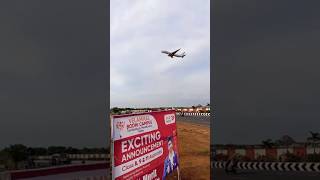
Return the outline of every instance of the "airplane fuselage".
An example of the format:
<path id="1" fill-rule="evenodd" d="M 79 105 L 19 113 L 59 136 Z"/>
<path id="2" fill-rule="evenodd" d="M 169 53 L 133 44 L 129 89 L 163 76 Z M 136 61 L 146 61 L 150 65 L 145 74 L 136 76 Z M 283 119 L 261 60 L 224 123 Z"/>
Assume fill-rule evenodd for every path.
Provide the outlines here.
<path id="1" fill-rule="evenodd" d="M 172 58 L 175 57 L 179 57 L 183 58 L 185 55 L 185 53 L 183 53 L 180 55 L 181 54 L 176 54 L 180 49 L 177 50 L 173 52 L 163 51 L 160 52 L 167 54 L 168 54 L 168 56 Z"/>

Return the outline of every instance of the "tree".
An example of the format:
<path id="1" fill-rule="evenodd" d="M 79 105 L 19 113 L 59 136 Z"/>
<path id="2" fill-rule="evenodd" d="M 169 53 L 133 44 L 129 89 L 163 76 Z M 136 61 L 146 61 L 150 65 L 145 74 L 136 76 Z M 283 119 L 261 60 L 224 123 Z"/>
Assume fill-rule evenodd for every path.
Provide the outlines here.
<path id="1" fill-rule="evenodd" d="M 68 154 L 77 154 L 81 151 L 79 149 L 71 147 L 66 148 L 66 151 L 64 151 Z"/>
<path id="2" fill-rule="evenodd" d="M 274 144 L 271 139 L 267 139 L 267 140 L 262 141 L 263 146 L 268 147 L 266 148 L 271 148 Z"/>
<path id="3" fill-rule="evenodd" d="M 287 135 L 285 135 L 280 138 L 280 139 L 276 141 L 277 144 L 281 146 L 286 146 L 287 152 L 288 153 L 289 146 L 297 142 L 291 137 Z"/>
<path id="4" fill-rule="evenodd" d="M 313 133 L 311 130 L 310 132 L 311 136 L 310 136 L 306 139 L 308 140 L 311 145 L 312 143 L 312 145 L 314 149 L 314 153 L 313 154 L 317 153 L 315 151 L 316 146 L 314 145 L 318 144 L 316 143 L 320 141 L 319 133 Z"/>
<path id="5" fill-rule="evenodd" d="M 113 107 L 111 110 L 111 113 L 114 114 L 119 114 L 121 111 L 121 109 L 117 107 Z"/>
<path id="6" fill-rule="evenodd" d="M 6 166 L 6 168 L 11 168 L 13 160 L 9 152 L 5 151 L 6 150 L 1 150 L 0 153 L 0 164 L 2 164 Z"/>
<path id="7" fill-rule="evenodd" d="M 9 154 L 14 162 L 15 169 L 16 167 L 17 169 L 17 164 L 22 161 L 25 161 L 26 160 L 28 156 L 27 151 L 27 147 L 21 144 L 17 144 L 13 145 L 10 145 L 10 147 L 5 148 L 3 151 Z"/>
<path id="8" fill-rule="evenodd" d="M 48 153 L 49 155 L 56 154 L 61 154 L 66 153 L 67 148 L 63 146 L 51 146 L 49 147 L 48 148 Z"/>
<path id="9" fill-rule="evenodd" d="M 291 145 L 297 142 L 291 137 L 287 135 L 284 135 L 281 139 L 281 140 L 284 144 L 285 145 Z"/>
<path id="10" fill-rule="evenodd" d="M 48 153 L 46 148 L 39 147 L 35 147 L 35 148 L 30 147 L 26 149 L 28 150 L 27 151 L 28 155 L 34 156 L 38 156 L 47 155 L 47 153 Z"/>

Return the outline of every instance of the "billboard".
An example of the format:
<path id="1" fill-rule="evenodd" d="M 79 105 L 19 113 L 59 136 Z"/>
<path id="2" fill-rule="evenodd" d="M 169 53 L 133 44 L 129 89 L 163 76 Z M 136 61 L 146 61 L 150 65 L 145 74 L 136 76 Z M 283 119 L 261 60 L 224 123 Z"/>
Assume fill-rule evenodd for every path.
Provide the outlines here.
<path id="1" fill-rule="evenodd" d="M 112 179 L 120 180 L 124 179 L 129 180 L 160 180 L 165 179 L 170 174 L 175 173 L 179 176 L 179 163 L 178 144 L 176 124 L 176 114 L 174 110 L 170 110 L 168 111 L 162 111 L 142 113 L 138 114 L 120 115 L 112 116 L 111 119 L 111 140 L 112 147 L 111 151 L 112 165 Z"/>

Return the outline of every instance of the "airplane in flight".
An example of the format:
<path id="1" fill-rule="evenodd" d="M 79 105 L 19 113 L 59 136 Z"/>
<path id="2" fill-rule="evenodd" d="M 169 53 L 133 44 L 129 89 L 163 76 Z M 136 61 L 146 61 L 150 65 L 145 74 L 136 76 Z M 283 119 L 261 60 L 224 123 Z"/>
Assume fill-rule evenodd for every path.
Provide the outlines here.
<path id="1" fill-rule="evenodd" d="M 172 58 L 175 57 L 181 57 L 182 58 L 187 55 L 185 53 L 184 51 L 182 54 L 176 54 L 181 48 L 177 50 L 172 52 L 166 51 L 161 51 L 162 53 L 167 54 L 168 54 L 168 56 Z"/>

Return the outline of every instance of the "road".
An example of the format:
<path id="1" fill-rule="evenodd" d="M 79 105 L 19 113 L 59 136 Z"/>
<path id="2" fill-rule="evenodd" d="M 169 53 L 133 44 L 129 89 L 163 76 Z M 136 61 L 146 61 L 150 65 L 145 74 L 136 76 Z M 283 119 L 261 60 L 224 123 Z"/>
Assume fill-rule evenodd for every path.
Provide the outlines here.
<path id="1" fill-rule="evenodd" d="M 291 172 L 271 171 L 260 171 L 244 170 L 240 170 L 238 174 L 234 175 L 235 174 L 226 174 L 223 169 L 214 169 L 212 174 L 214 180 L 319 180 L 320 178 L 320 173 L 312 172 Z"/>
<path id="2" fill-rule="evenodd" d="M 192 123 L 201 124 L 205 125 L 210 126 L 210 116 L 182 116 L 178 115 L 176 117 L 178 122 L 179 121 L 190 122 Z"/>

